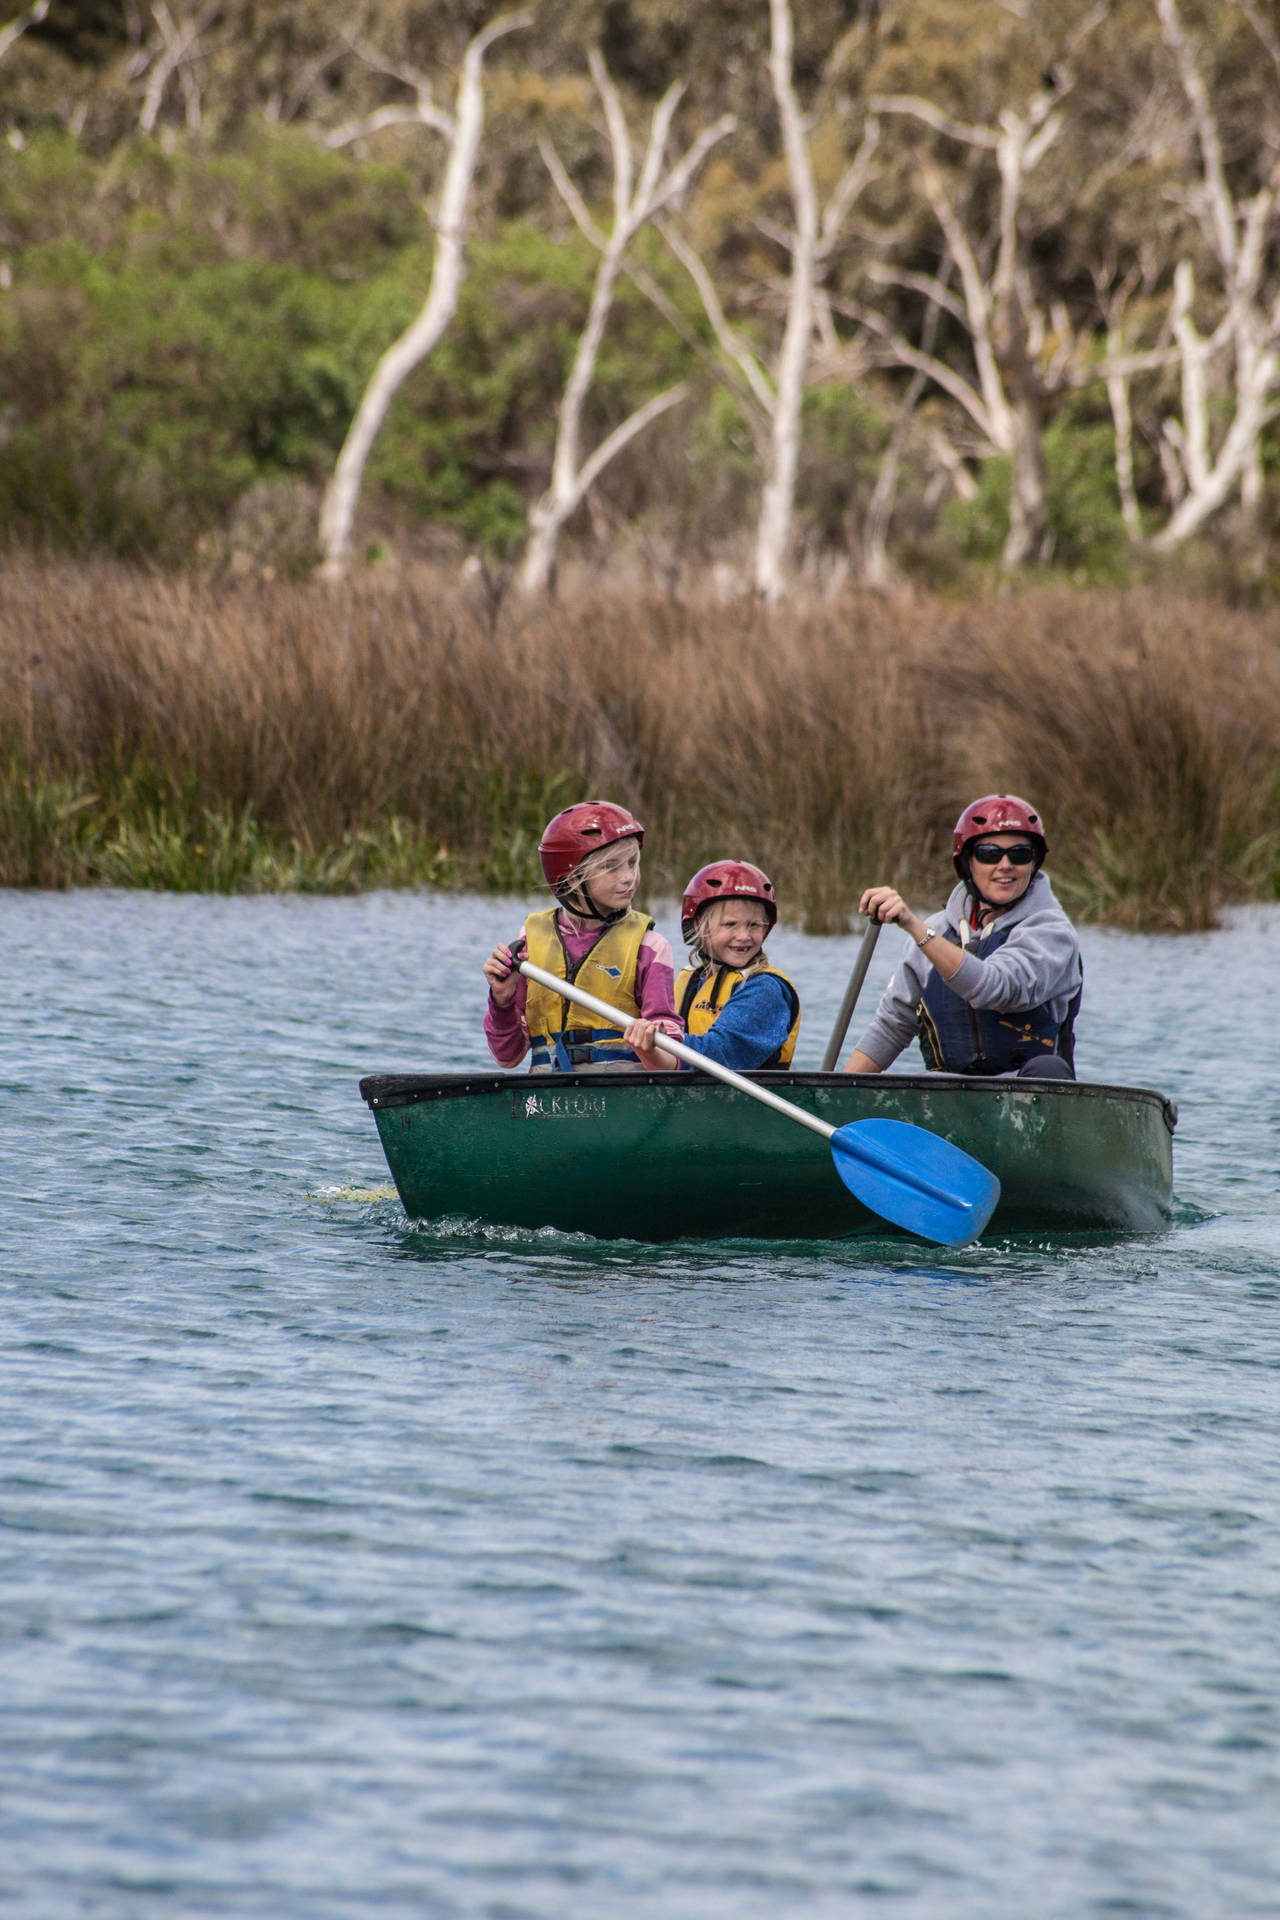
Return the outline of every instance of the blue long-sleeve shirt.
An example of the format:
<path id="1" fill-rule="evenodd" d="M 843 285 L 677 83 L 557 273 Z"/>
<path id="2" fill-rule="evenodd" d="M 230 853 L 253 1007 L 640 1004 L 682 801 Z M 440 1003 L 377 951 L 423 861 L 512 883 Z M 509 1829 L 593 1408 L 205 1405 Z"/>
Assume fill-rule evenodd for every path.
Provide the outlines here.
<path id="1" fill-rule="evenodd" d="M 762 973 L 744 980 L 731 995 L 709 1030 L 700 1036 L 686 1035 L 685 1044 L 691 1049 L 734 1070 L 751 1072 L 773 1057 L 786 1039 L 794 1019 L 791 1000 L 777 975 Z"/>

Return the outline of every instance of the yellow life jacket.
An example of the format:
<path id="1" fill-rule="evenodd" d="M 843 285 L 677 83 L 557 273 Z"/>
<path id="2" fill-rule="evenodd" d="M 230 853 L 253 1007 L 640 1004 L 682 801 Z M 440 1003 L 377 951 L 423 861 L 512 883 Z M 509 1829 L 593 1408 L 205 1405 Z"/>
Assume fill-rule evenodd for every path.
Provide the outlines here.
<path id="1" fill-rule="evenodd" d="M 527 981 L 526 1016 L 532 1050 L 531 1071 L 570 1072 L 587 1065 L 636 1063 L 636 1054 L 622 1042 L 622 1025 L 641 1014 L 636 995 L 637 962 L 643 938 L 655 922 L 634 908 L 606 929 L 574 968 L 570 966 L 558 926 L 555 908 L 528 915 L 525 926 L 528 959 L 542 969 L 585 989 L 618 1007 L 619 1024 L 612 1025 L 534 981 Z"/>
<path id="2" fill-rule="evenodd" d="M 690 1036 L 700 1036 L 712 1027 L 732 995 L 745 979 L 770 974 L 782 983 L 791 1006 L 792 1020 L 789 1031 L 781 1046 L 771 1058 L 760 1063 L 762 1068 L 790 1068 L 800 1025 L 800 1004 L 798 992 L 787 976 L 771 966 L 757 968 L 749 975 L 724 966 L 717 966 L 713 972 L 708 967 L 684 968 L 677 978 L 675 992 L 676 1007 Z"/>

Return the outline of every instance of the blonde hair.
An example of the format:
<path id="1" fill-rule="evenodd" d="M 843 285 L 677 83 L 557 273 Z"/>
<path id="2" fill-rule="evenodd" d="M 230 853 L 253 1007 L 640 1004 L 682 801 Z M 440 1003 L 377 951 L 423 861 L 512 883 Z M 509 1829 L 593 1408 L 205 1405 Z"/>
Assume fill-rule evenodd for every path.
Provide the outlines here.
<path id="1" fill-rule="evenodd" d="M 636 835 L 630 835 L 592 849 L 584 855 L 576 867 L 558 881 L 553 890 L 558 901 L 572 912 L 577 911 L 572 904 L 572 895 L 580 896 L 584 908 L 588 908 L 585 886 L 593 873 L 629 842 L 633 845 L 638 859 L 640 854 L 640 844 Z"/>
<path id="2" fill-rule="evenodd" d="M 754 900 L 743 902 L 731 896 L 704 901 L 695 915 L 693 940 L 688 951 L 692 966 L 704 968 L 721 963 L 713 962 L 705 944 L 708 936 L 716 930 L 728 909 L 744 904 L 758 905 L 765 921 L 765 938 L 771 930 L 768 914 L 762 903 Z M 758 952 L 741 970 L 745 978 L 758 969 L 770 965 L 763 943 Z"/>

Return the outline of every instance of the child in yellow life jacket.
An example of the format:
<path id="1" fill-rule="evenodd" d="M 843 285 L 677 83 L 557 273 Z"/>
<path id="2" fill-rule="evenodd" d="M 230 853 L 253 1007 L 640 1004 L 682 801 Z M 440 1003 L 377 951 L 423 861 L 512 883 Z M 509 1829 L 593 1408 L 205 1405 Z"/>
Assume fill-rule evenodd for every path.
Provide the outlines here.
<path id="1" fill-rule="evenodd" d="M 673 950 L 649 917 L 631 906 L 639 883 L 643 827 L 626 809 L 609 802 L 585 802 L 565 809 L 546 826 L 539 848 L 541 867 L 558 905 L 529 916 L 515 941 L 498 945 L 482 965 L 490 990 L 484 1028 L 490 1051 L 501 1066 L 514 1067 L 529 1053 L 532 1072 L 568 1072 L 638 1067 L 636 1055 L 624 1037 L 624 1027 L 642 1015 L 647 1026 L 679 1036 L 681 1027 L 673 1006 Z M 618 1008 L 617 1024 L 610 1024 L 512 970 L 524 958 Z"/>
<path id="2" fill-rule="evenodd" d="M 738 1071 L 790 1067 L 800 1024 L 799 996 L 790 979 L 770 965 L 763 945 L 778 916 L 773 886 L 761 869 L 742 861 L 717 861 L 699 870 L 689 882 L 682 904 L 682 931 L 691 948 L 691 964 L 676 981 L 676 1008 L 687 1027 L 687 1046 Z M 649 1022 L 639 1018 L 626 1028 L 624 1036 L 642 1066 L 656 1071 L 675 1067 L 675 1059 L 661 1050 L 661 1039 Z"/>

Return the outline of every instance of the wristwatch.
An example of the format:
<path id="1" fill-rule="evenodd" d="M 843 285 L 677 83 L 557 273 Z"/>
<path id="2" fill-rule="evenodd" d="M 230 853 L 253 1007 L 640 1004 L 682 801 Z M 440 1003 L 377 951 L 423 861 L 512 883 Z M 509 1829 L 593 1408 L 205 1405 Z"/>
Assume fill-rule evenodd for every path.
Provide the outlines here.
<path id="1" fill-rule="evenodd" d="M 931 927 L 926 927 L 924 934 L 915 942 L 919 948 L 924 948 L 930 940 L 936 936 L 937 930 Z"/>

